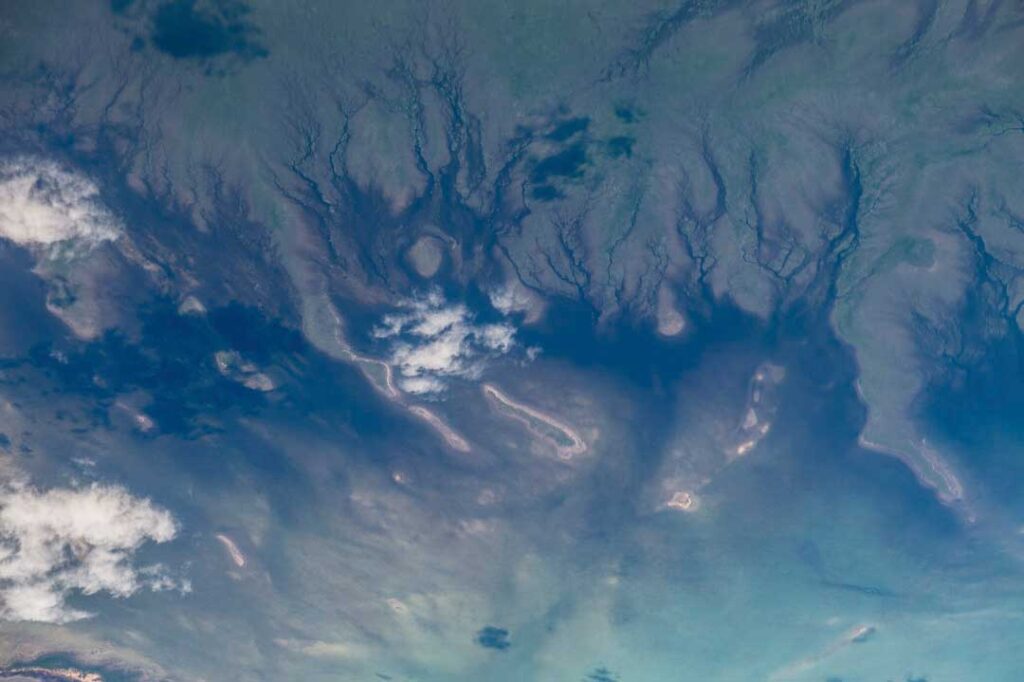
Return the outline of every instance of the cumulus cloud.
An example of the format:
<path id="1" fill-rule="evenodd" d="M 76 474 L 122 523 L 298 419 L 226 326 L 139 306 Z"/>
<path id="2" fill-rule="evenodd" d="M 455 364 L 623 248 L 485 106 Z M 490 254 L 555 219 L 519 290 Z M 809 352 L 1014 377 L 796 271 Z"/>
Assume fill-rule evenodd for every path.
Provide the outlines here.
<path id="1" fill-rule="evenodd" d="M 506 316 L 520 317 L 525 324 L 532 324 L 540 320 L 546 309 L 546 304 L 534 293 L 517 281 L 513 280 L 488 291 L 488 296 L 492 306 Z"/>
<path id="2" fill-rule="evenodd" d="M 52 162 L 38 159 L 20 158 L 0 164 L 0 237 L 21 245 L 46 248 L 53 254 L 88 248 L 103 241 L 116 239 L 121 230 L 117 220 L 101 203 L 97 186 L 87 178 L 64 169 Z"/>
<path id="3" fill-rule="evenodd" d="M 494 290 L 489 293 L 490 302 L 494 308 L 507 315 L 512 313 L 529 311 L 531 306 L 531 302 L 529 298 L 520 288 L 510 285 L 506 285 Z"/>
<path id="4" fill-rule="evenodd" d="M 439 294 L 432 294 L 424 299 L 407 303 L 403 312 L 386 316 L 374 333 L 377 338 L 393 340 L 390 359 L 400 375 L 399 386 L 406 392 L 417 394 L 439 393 L 447 386 L 446 380 L 453 377 L 472 378 L 479 376 L 486 359 L 509 352 L 514 345 L 515 328 L 505 322 L 484 324 L 477 323 L 465 305 L 446 303 Z"/>
<path id="5" fill-rule="evenodd" d="M 89 617 L 89 613 L 66 607 L 66 597 L 74 591 L 87 595 L 105 592 L 118 597 L 126 597 L 143 588 L 162 590 L 177 586 L 158 565 L 136 569 L 131 562 L 133 554 L 148 541 L 159 543 L 170 541 L 177 534 L 177 524 L 170 513 L 153 505 L 148 499 L 134 497 L 121 487 L 94 484 L 88 488 L 39 490 L 24 485 L 0 491 L 0 618 L 11 620 L 64 623 Z"/>

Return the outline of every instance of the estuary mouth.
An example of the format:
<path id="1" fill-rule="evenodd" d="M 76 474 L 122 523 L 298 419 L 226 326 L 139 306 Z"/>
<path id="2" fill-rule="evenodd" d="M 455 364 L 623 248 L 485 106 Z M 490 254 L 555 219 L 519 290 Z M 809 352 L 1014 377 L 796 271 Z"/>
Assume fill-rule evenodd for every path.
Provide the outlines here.
<path id="1" fill-rule="evenodd" d="M 33 1 L 0 8 L 0 678 L 88 682 L 188 680 L 381 680 L 395 682 L 677 682 L 1017 680 L 1024 632 L 1024 199 L 1019 180 L 1024 148 L 1024 24 L 1019 3 L 990 0 L 705 0 L 565 2 L 272 2 L 268 0 Z"/>

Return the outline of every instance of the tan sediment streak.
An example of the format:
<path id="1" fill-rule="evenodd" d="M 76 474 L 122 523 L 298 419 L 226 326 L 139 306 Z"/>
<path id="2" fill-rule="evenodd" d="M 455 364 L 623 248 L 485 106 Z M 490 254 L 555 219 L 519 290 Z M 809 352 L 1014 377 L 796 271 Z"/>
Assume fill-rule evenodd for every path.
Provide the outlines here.
<path id="1" fill-rule="evenodd" d="M 438 432 L 450 447 L 461 452 L 467 452 L 471 450 L 469 443 L 437 415 L 425 407 L 410 405 L 405 401 L 403 392 L 394 384 L 394 370 L 389 362 L 360 354 L 351 349 L 341 333 L 342 321 L 340 315 L 331 307 L 327 307 L 335 323 L 334 339 L 338 347 L 332 355 L 336 358 L 355 364 L 374 388 L 389 399 L 407 409 L 415 415 L 425 421 Z M 368 371 L 367 365 L 374 365 L 380 367 L 384 375 L 383 385 Z"/>
<path id="2" fill-rule="evenodd" d="M 965 492 L 961 482 L 944 459 L 921 438 L 919 445 L 911 442 L 909 451 L 901 448 L 889 447 L 870 440 L 862 432 L 858 437 L 858 445 L 862 448 L 895 458 L 901 461 L 907 466 L 922 485 L 933 489 L 941 502 L 947 505 L 953 505 L 959 502 L 965 502 Z M 929 480 L 922 470 L 919 460 L 922 460 L 941 481 L 945 489 L 941 489 L 934 482 Z M 864 393 L 861 383 L 858 379 L 854 384 L 859 401 L 870 408 L 870 403 Z M 969 512 L 969 518 L 973 521 L 973 514 Z"/>
<path id="3" fill-rule="evenodd" d="M 240 568 L 244 567 L 246 563 L 246 559 L 244 555 L 233 540 L 224 534 L 216 534 L 216 539 L 221 542 L 227 551 L 235 565 Z"/>
<path id="4" fill-rule="evenodd" d="M 361 367 L 362 371 L 373 386 L 391 400 L 403 406 L 415 415 L 425 421 L 438 432 L 450 447 L 461 452 L 469 452 L 471 448 L 468 442 L 445 422 L 442 418 L 427 408 L 416 405 L 409 406 L 403 399 L 403 393 L 395 386 L 393 376 L 393 369 L 389 363 L 383 361 L 360 356 L 350 351 L 346 351 L 353 362 L 359 365 L 372 364 L 380 366 L 384 373 L 385 384 L 381 386 Z"/>
<path id="5" fill-rule="evenodd" d="M 484 384 L 482 388 L 486 395 L 500 402 L 513 410 L 526 414 L 560 431 L 574 443 L 570 446 L 555 446 L 560 457 L 564 459 L 569 459 L 587 450 L 587 444 L 576 432 L 573 428 L 554 417 L 529 406 L 518 402 L 510 398 L 492 384 Z M 551 442 L 550 438 L 536 431 L 527 419 L 513 414 L 508 415 L 521 422 L 532 432 L 542 438 Z"/>
<path id="6" fill-rule="evenodd" d="M 393 370 L 389 363 L 384 361 L 360 355 L 346 348 L 342 352 L 343 357 L 359 366 L 370 382 L 375 388 L 391 399 L 400 399 L 401 393 L 398 388 L 394 385 L 393 376 Z M 368 373 L 362 365 L 371 364 L 382 367 L 385 377 L 385 382 L 384 386 L 379 385 Z"/>
<path id="7" fill-rule="evenodd" d="M 426 421 L 441 434 L 444 439 L 452 448 L 462 452 L 468 452 L 470 447 L 467 441 L 450 427 L 438 416 L 426 408 L 421 406 L 410 406 L 408 409 L 414 414 Z"/>
<path id="8" fill-rule="evenodd" d="M 921 440 L 919 445 L 915 445 L 912 452 L 884 446 L 868 439 L 861 435 L 858 439 L 858 443 L 862 448 L 893 457 L 903 462 L 911 471 L 921 484 L 934 490 L 942 503 L 950 505 L 964 500 L 964 492 L 963 485 L 937 451 L 928 446 L 925 440 Z M 944 488 L 940 488 L 921 471 L 921 460 L 941 481 Z"/>

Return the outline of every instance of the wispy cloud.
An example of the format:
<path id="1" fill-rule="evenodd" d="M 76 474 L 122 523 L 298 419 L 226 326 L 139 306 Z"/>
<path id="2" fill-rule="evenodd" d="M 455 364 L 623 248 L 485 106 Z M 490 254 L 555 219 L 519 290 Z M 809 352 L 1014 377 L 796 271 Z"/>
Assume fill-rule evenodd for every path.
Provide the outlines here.
<path id="1" fill-rule="evenodd" d="M 480 375 L 486 359 L 507 353 L 513 348 L 515 328 L 506 322 L 478 323 L 465 305 L 448 303 L 436 292 L 423 299 L 406 303 L 404 312 L 388 315 L 373 333 L 378 338 L 392 340 L 390 360 L 400 376 L 398 384 L 406 392 L 418 394 L 436 393 L 444 390 L 450 377 L 475 378 Z"/>
<path id="2" fill-rule="evenodd" d="M 170 513 L 154 505 L 147 499 L 135 497 L 119 486 L 93 484 L 85 489 L 64 488 L 42 491 L 26 486 L 8 488 L 0 493 L 0 613 L 2 619 L 62 623 L 89 617 L 89 613 L 67 607 L 66 596 L 75 591 L 88 595 L 105 592 L 118 597 L 126 597 L 143 588 L 162 590 L 177 586 L 160 567 L 135 568 L 131 561 L 133 554 L 148 541 L 160 543 L 170 541 L 177 533 L 177 524 Z"/>

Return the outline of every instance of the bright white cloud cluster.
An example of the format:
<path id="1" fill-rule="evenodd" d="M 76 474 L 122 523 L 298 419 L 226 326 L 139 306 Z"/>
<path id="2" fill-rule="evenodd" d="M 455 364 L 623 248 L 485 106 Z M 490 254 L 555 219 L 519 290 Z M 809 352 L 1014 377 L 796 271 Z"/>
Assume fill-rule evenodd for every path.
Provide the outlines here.
<path id="1" fill-rule="evenodd" d="M 25 246 L 48 247 L 51 252 L 92 246 L 102 241 L 115 239 L 121 230 L 117 220 L 101 203 L 97 186 L 85 177 L 72 173 L 49 161 L 25 158 L 19 158 L 0 165 L 0 237 Z"/>
<path id="2" fill-rule="evenodd" d="M 390 361 L 399 373 L 399 386 L 406 392 L 417 394 L 438 393 L 446 387 L 446 379 L 453 377 L 472 378 L 479 376 L 485 359 L 508 352 L 514 345 L 514 327 L 506 323 L 477 324 L 464 304 L 447 304 L 439 294 L 432 294 L 426 298 L 406 304 L 404 312 L 385 316 L 382 325 L 375 330 L 375 337 L 394 340 Z"/>
<path id="3" fill-rule="evenodd" d="M 489 295 L 490 301 L 493 307 L 506 315 L 514 313 L 530 311 L 531 302 L 528 296 L 521 288 L 510 285 L 506 285 L 491 291 Z"/>
<path id="4" fill-rule="evenodd" d="M 157 565 L 136 570 L 131 561 L 133 553 L 147 541 L 162 543 L 175 538 L 178 526 L 169 512 L 153 505 L 149 500 L 135 497 L 120 487 L 95 484 L 87 488 L 40 491 L 27 485 L 0 491 L 0 618 L 11 620 L 63 623 L 90 617 L 89 613 L 67 607 L 65 601 L 69 593 L 77 591 L 87 595 L 106 592 L 118 597 L 127 597 L 142 588 L 161 590 L 176 586 Z"/>

